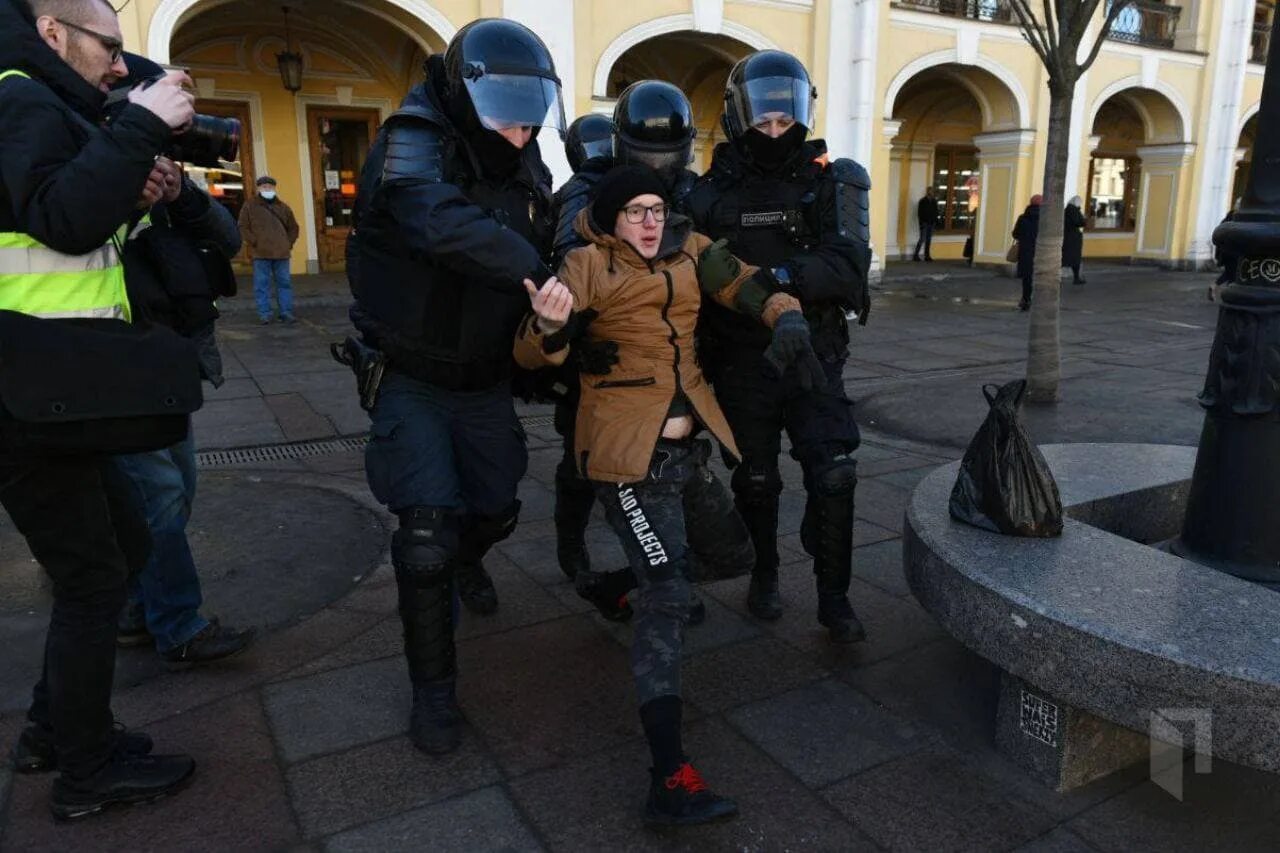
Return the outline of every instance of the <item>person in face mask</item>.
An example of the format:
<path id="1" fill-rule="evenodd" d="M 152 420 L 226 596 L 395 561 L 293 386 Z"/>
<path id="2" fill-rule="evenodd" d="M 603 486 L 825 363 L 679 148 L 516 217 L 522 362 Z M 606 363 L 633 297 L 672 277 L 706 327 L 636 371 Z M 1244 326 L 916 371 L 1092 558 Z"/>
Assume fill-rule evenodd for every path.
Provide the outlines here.
<path id="1" fill-rule="evenodd" d="M 274 285 L 280 321 L 287 324 L 295 324 L 289 263 L 291 251 L 299 236 L 299 227 L 293 212 L 288 205 L 277 197 L 277 185 L 274 178 L 264 175 L 257 179 L 257 196 L 246 201 L 241 210 L 239 221 L 242 241 L 252 259 L 255 298 L 260 322 L 264 325 L 272 324 L 271 296 Z"/>
<path id="2" fill-rule="evenodd" d="M 741 60 L 731 72 L 725 95 L 724 130 L 729 141 L 716 146 L 711 167 L 688 198 L 688 209 L 696 230 L 716 240 L 727 239 L 731 250 L 746 262 L 773 270 L 782 290 L 800 299 L 825 376 L 822 386 L 807 390 L 791 375 L 778 375 L 764 357 L 770 340 L 765 331 L 711 302 L 702 304 L 699 355 L 743 454 L 730 480 L 737 507 L 752 534 L 756 557 L 746 605 L 757 618 L 776 621 L 783 614 L 778 589 L 777 529 L 781 481 L 778 460 L 784 428 L 803 471 L 807 500 L 801 534 L 817 579 L 818 619 L 835 643 L 861 641 L 866 635 L 848 600 L 852 557 L 853 502 L 859 434 L 841 378 L 850 340 L 846 315 L 865 323 L 869 307 L 868 172 L 847 158 L 828 162 L 825 142 L 806 139 L 813 126 L 815 92 L 803 64 L 787 53 L 768 49 Z"/>

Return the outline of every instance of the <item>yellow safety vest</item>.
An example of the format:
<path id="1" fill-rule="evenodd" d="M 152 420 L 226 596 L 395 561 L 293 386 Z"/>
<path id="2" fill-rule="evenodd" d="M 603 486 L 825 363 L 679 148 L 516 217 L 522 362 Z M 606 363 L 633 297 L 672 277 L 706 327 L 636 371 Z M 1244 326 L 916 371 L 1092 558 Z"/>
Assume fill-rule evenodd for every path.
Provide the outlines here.
<path id="1" fill-rule="evenodd" d="M 19 232 L 0 232 L 0 310 L 9 310 L 48 319 L 63 318 L 110 318 L 131 321 L 131 311 L 126 291 L 124 269 L 117 245 L 123 243 L 127 230 L 124 226 L 103 246 L 83 255 L 68 255 L 47 247 L 27 234 Z M 0 82 L 11 76 L 30 77 L 19 70 L 0 71 Z"/>

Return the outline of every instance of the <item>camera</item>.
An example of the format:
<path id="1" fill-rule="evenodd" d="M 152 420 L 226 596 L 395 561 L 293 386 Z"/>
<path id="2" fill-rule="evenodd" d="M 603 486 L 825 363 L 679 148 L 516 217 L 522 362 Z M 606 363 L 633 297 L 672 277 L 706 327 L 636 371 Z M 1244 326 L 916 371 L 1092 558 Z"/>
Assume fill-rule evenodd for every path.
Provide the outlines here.
<path id="1" fill-rule="evenodd" d="M 241 135 L 241 123 L 238 119 L 196 114 L 190 124 L 180 132 L 174 132 L 164 149 L 163 154 L 176 162 L 184 162 L 207 168 L 217 168 L 221 161 L 235 162 L 238 158 Z M 127 95 L 134 87 L 115 89 L 108 98 L 107 113 L 109 119 L 127 103 Z M 144 89 L 165 77 L 165 71 L 137 82 L 136 87 Z"/>

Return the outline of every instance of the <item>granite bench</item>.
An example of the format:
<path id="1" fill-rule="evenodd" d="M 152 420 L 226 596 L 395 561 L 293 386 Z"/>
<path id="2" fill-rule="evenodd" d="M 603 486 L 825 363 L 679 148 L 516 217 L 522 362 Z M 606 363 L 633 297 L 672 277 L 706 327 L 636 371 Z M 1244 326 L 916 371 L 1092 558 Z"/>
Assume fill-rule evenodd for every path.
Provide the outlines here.
<path id="1" fill-rule="evenodd" d="M 1148 757 L 1151 733 L 1170 732 L 1169 721 L 1199 723 L 1200 749 L 1234 762 L 1276 772 L 1280 764 L 1280 593 L 1193 563 L 1151 546 L 1178 535 L 1197 449 L 1162 445 L 1076 444 L 1041 447 L 1061 489 L 1066 518 L 1060 539 L 1032 539 L 1000 536 L 951 519 L 947 506 L 959 463 L 943 466 L 920 483 L 908 504 L 904 534 L 904 569 L 915 598 L 957 639 L 1004 671 L 997 714 L 997 747 L 1057 790 L 1068 790 Z"/>

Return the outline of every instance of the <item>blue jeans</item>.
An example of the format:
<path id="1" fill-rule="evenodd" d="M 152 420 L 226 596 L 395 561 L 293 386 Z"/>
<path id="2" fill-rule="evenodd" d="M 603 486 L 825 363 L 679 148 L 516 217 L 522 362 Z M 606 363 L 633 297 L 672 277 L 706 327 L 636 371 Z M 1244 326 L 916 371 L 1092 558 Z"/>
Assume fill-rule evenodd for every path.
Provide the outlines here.
<path id="1" fill-rule="evenodd" d="M 274 278 L 279 315 L 283 319 L 292 318 L 294 313 L 289 259 L 274 259 L 254 258 L 253 263 L 254 290 L 258 314 L 261 319 L 271 319 L 271 296 L 272 282 Z"/>
<path id="2" fill-rule="evenodd" d="M 185 532 L 196 490 L 196 469 L 193 437 L 190 432 L 184 441 L 163 450 L 115 457 L 116 463 L 131 485 L 131 500 L 145 518 L 153 543 L 151 554 L 141 571 L 129 583 L 130 605 L 142 604 L 148 629 L 161 653 L 189 641 L 209 624 L 199 613 L 202 597 L 200 581 Z"/>

